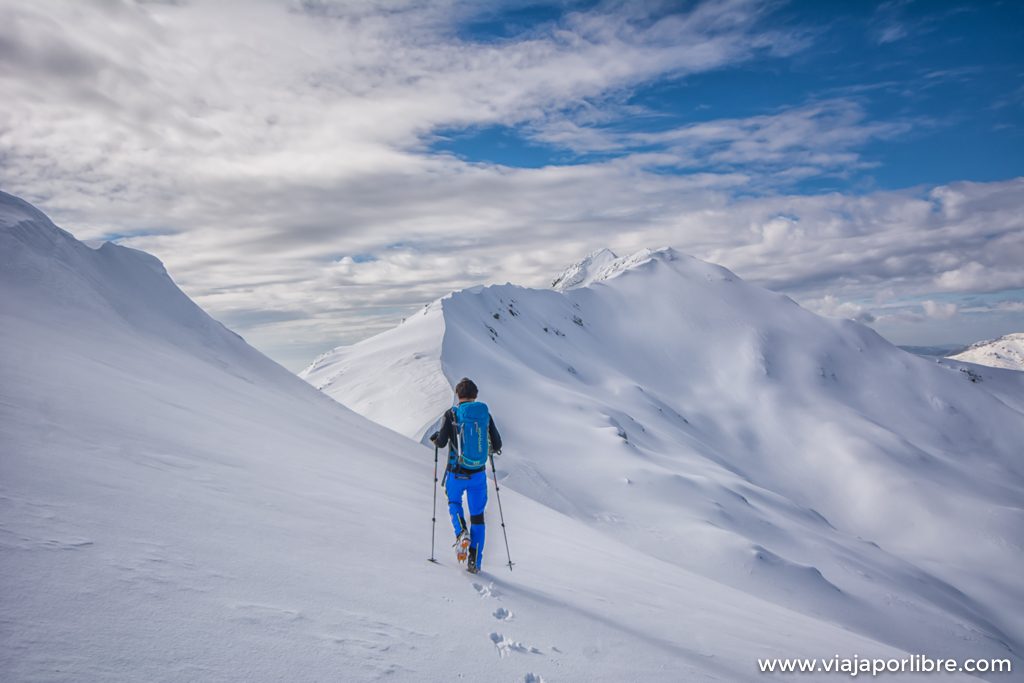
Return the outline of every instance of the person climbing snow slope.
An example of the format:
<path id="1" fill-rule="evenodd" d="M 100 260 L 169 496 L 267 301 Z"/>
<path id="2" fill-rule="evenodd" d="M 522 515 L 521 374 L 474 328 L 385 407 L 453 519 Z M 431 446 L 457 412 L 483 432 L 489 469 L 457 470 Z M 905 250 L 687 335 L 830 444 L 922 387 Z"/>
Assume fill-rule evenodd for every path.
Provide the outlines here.
<path id="1" fill-rule="evenodd" d="M 449 457 L 444 479 L 444 487 L 448 498 L 449 510 L 456 538 L 455 544 L 458 562 L 467 562 L 468 571 L 478 573 L 482 565 L 485 536 L 484 511 L 488 500 L 486 468 L 487 460 L 492 453 L 500 454 L 502 444 L 500 436 L 486 404 L 477 401 L 478 389 L 472 380 L 463 377 L 454 388 L 458 403 L 445 412 L 441 428 L 429 438 L 437 447 L 449 446 Z M 462 499 L 464 494 L 468 500 L 470 523 L 467 527 Z"/>

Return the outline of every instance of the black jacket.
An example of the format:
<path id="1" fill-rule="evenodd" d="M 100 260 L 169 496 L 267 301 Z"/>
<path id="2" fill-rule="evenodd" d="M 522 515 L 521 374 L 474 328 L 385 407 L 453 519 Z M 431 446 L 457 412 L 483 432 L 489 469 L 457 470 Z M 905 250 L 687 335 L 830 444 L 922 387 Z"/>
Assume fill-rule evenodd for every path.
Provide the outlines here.
<path id="1" fill-rule="evenodd" d="M 453 409 L 445 411 L 442 427 L 430 438 L 440 449 L 449 446 L 449 469 L 468 472 L 471 472 L 452 462 L 451 456 L 455 451 L 458 436 L 454 424 Z M 502 441 L 492 416 L 490 416 L 488 428 L 491 450 L 493 452 L 500 452 L 502 448 Z"/>

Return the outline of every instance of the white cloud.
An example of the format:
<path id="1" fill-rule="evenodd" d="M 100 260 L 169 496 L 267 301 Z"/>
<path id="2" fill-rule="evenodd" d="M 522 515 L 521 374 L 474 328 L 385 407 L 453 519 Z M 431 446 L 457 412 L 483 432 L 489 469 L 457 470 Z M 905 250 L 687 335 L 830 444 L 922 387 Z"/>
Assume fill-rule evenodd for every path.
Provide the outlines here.
<path id="1" fill-rule="evenodd" d="M 935 283 L 938 289 L 945 291 L 976 291 L 980 292 L 993 291 L 1024 287 L 1024 261 L 1017 261 L 1016 265 L 1012 263 L 1008 264 L 1006 268 L 990 264 L 986 264 L 976 261 L 971 261 L 959 267 L 941 273 L 936 279 Z"/>
<path id="2" fill-rule="evenodd" d="M 930 300 L 926 300 L 922 302 L 922 307 L 926 316 L 930 318 L 943 320 L 948 319 L 956 315 L 958 311 L 958 307 L 955 303 L 949 302 L 938 302 Z"/>
<path id="3" fill-rule="evenodd" d="M 825 316 L 853 319 L 859 322 L 868 323 L 874 322 L 875 318 L 869 308 L 859 303 L 848 301 L 842 301 L 832 294 L 826 294 L 822 299 L 805 301 L 805 305 L 811 310 Z"/>
<path id="4" fill-rule="evenodd" d="M 856 169 L 869 167 L 856 150 L 868 142 L 893 138 L 910 130 L 913 122 L 905 120 L 871 122 L 860 102 L 847 98 L 833 98 L 800 106 L 789 107 L 772 114 L 741 118 L 721 119 L 684 125 L 653 133 L 623 132 L 579 123 L 570 115 L 553 117 L 538 125 L 532 136 L 539 141 L 564 147 L 579 153 L 643 150 L 657 151 L 658 156 L 650 165 L 674 166 L 681 169 L 698 168 L 726 171 L 740 167 L 764 172 L 761 184 L 786 185 L 810 176 L 824 174 L 845 175 Z"/>
<path id="5" fill-rule="evenodd" d="M 450 289 L 488 281 L 544 285 L 561 266 L 602 245 L 622 251 L 665 243 L 734 268 L 740 275 L 863 320 L 879 306 L 892 299 L 1010 284 L 1024 257 L 1024 180 L 847 196 L 773 194 L 799 178 L 863 165 L 858 147 L 903 131 L 909 122 L 872 122 L 854 98 L 834 98 L 754 117 L 704 122 L 656 134 L 611 136 L 598 125 L 635 112 L 623 105 L 622 92 L 656 78 L 696 73 L 800 49 L 807 37 L 762 28 L 763 3 L 705 2 L 673 16 L 647 16 L 645 2 L 602 5 L 499 41 L 481 42 L 459 37 L 459 21 L 490 6 L 482 3 L 231 1 L 172 5 L 55 1 L 0 4 L 0 156 L 0 185 L 40 206 L 83 239 L 129 233 L 125 243 L 156 253 L 190 296 L 293 368 L 318 350 L 377 331 Z M 528 169 L 473 163 L 429 151 L 429 141 L 446 128 L 515 124 L 564 146 L 628 152 L 606 162 Z M 660 173 L 666 165 L 689 171 L 683 175 Z"/>
<path id="6" fill-rule="evenodd" d="M 876 41 L 880 44 L 884 44 L 894 42 L 908 36 L 907 28 L 900 24 L 890 24 L 880 28 L 876 36 Z"/>
<path id="7" fill-rule="evenodd" d="M 989 309 L 1002 312 L 1024 312 L 1024 301 L 1001 301 L 993 304 Z"/>

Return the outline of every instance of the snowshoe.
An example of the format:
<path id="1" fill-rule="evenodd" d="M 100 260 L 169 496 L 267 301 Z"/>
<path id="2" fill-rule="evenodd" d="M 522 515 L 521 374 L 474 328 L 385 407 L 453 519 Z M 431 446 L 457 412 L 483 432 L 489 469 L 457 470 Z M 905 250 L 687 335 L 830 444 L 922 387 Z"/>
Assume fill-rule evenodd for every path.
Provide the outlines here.
<path id="1" fill-rule="evenodd" d="M 472 547 L 468 551 L 468 559 L 467 570 L 471 573 L 475 574 L 479 573 L 480 569 L 477 562 L 477 549 Z"/>
<path id="2" fill-rule="evenodd" d="M 467 531 L 463 530 L 458 536 L 454 545 L 456 549 L 457 561 L 460 563 L 466 562 L 470 543 L 470 537 Z"/>

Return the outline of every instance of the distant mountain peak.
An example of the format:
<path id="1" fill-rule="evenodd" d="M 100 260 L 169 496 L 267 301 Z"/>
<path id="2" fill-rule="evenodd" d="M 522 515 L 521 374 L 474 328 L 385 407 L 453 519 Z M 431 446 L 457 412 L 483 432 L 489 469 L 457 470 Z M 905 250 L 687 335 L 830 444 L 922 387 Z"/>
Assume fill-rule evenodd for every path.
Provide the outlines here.
<path id="1" fill-rule="evenodd" d="M 949 358 L 956 360 L 1007 369 L 1024 371 L 1024 333 L 1011 333 L 995 339 L 976 342 L 965 350 Z"/>
<path id="2" fill-rule="evenodd" d="M 620 257 L 609 249 L 603 248 L 593 252 L 564 270 L 552 282 L 552 288 L 561 291 L 587 286 L 610 278 L 653 259 L 676 260 L 680 253 L 670 247 L 663 247 L 658 249 L 645 248 L 624 257 Z"/>

